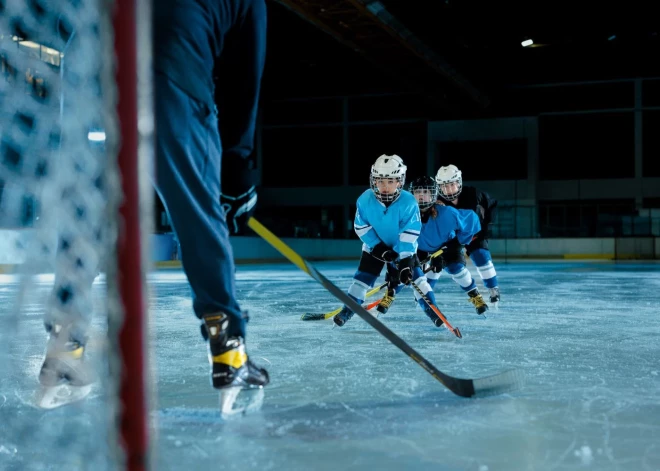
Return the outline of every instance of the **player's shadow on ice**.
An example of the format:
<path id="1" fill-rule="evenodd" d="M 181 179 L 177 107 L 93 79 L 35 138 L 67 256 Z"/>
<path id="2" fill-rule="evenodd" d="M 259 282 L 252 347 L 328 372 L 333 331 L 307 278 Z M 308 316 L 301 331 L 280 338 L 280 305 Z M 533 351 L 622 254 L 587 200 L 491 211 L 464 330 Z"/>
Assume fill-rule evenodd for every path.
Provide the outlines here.
<path id="1" fill-rule="evenodd" d="M 453 422 L 458 413 L 484 417 L 494 410 L 499 410 L 511 401 L 511 396 L 505 394 L 494 397 L 465 399 L 457 396 L 439 386 L 428 386 L 429 392 L 402 397 L 398 396 L 388 400 L 375 402 L 369 398 L 359 401 L 342 401 L 342 397 L 326 397 L 319 401 L 310 398 L 310 402 L 298 405 L 286 405 L 268 404 L 268 393 L 261 411 L 238 418 L 223 420 L 217 410 L 209 409 L 172 408 L 160 410 L 156 416 L 161 426 L 203 428 L 213 424 L 220 427 L 217 431 L 228 430 L 240 434 L 246 438 L 280 438 L 284 436 L 303 441 L 312 441 L 342 439 L 360 439 L 376 430 L 381 434 L 398 434 L 405 430 L 423 430 L 427 427 L 437 428 L 437 424 L 444 421 Z"/>

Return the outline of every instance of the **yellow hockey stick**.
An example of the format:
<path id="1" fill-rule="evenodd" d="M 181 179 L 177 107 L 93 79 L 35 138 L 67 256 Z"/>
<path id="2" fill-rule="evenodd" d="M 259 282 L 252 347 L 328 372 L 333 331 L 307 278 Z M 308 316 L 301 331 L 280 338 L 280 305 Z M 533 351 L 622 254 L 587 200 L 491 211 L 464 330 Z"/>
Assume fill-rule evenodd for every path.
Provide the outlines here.
<path id="1" fill-rule="evenodd" d="M 518 389 L 523 385 L 524 379 L 522 371 L 514 369 L 479 378 L 459 378 L 448 375 L 437 368 L 390 329 L 334 284 L 275 235 L 255 219 L 250 217 L 247 225 L 294 264 L 318 282 L 340 301 L 344 303 L 356 314 L 414 361 L 434 378 L 458 396 L 467 398 L 489 396 L 505 393 Z"/>

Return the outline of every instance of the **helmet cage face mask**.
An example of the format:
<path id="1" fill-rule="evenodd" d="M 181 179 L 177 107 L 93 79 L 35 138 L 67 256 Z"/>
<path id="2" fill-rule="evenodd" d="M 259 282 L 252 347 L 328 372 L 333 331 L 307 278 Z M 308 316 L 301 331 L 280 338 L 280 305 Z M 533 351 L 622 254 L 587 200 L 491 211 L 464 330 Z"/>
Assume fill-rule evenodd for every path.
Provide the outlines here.
<path id="1" fill-rule="evenodd" d="M 395 155 L 391 156 L 383 155 L 379 157 L 371 168 L 370 181 L 370 186 L 376 197 L 381 203 L 390 203 L 396 200 L 400 195 L 401 190 L 405 184 L 406 172 L 407 168 L 400 157 Z"/>
<path id="2" fill-rule="evenodd" d="M 440 195 L 445 199 L 449 201 L 452 201 L 458 198 L 462 190 L 462 173 L 455 165 L 450 165 L 445 167 L 440 167 L 436 175 L 435 181 L 436 181 Z"/>
<path id="3" fill-rule="evenodd" d="M 370 178 L 370 186 L 376 197 L 380 201 L 384 203 L 389 203 L 395 201 L 400 195 L 401 190 L 405 183 L 405 175 L 396 178 L 384 177 L 377 177 L 372 175 Z M 381 188 L 391 181 L 392 182 L 396 182 L 396 189 L 392 192 L 386 191 L 388 192 L 381 191 Z"/>
<path id="4" fill-rule="evenodd" d="M 409 186 L 409 190 L 416 198 L 420 211 L 424 212 L 432 207 L 436 202 L 438 198 L 438 187 L 435 182 L 431 177 L 421 177 L 414 180 Z"/>

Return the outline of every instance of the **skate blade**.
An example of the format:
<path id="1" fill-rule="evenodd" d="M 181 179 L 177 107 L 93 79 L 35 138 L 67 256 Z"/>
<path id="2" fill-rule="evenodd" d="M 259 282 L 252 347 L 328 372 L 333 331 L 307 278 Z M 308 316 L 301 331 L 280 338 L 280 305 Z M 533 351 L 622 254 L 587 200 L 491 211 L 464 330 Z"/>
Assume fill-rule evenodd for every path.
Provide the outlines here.
<path id="1" fill-rule="evenodd" d="M 62 384 L 51 387 L 44 387 L 38 392 L 35 401 L 38 407 L 45 409 L 52 409 L 82 400 L 91 392 L 92 385 L 80 386 L 73 386 L 66 384 Z"/>
<path id="2" fill-rule="evenodd" d="M 224 419 L 228 419 L 244 415 L 255 412 L 261 409 L 264 397 L 264 387 L 246 389 L 239 387 L 230 387 L 220 391 L 220 403 L 221 415 Z"/>

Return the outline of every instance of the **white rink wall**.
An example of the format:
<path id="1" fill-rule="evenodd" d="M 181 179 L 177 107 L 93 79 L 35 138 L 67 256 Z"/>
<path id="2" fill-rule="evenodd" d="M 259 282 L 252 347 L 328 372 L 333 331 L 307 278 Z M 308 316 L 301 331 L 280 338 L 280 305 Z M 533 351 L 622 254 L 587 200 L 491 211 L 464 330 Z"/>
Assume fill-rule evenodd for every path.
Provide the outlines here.
<path id="1" fill-rule="evenodd" d="M 541 239 L 494 239 L 490 241 L 490 249 L 495 259 L 511 258 L 548 259 L 595 259 L 605 260 L 644 259 L 648 260 L 660 259 L 660 238 L 647 237 L 643 238 L 563 238 Z M 282 239 L 302 256 L 310 260 L 325 260 L 358 259 L 362 243 L 358 240 L 286 238 Z M 27 242 L 33 233 L 32 229 L 18 229 L 16 230 L 0 230 L 0 271 L 10 271 L 16 266 L 25 263 Z M 257 237 L 233 237 L 231 241 L 237 263 L 269 262 L 284 261 L 283 257 L 266 242 Z M 178 266 L 178 254 L 177 245 L 172 234 L 153 234 L 150 240 L 151 260 L 160 266 Z"/>
<path id="2" fill-rule="evenodd" d="M 567 259 L 601 259 L 605 260 L 626 259 L 660 259 L 660 238 L 647 237 L 649 238 L 586 238 L 516 239 L 494 239 L 489 241 L 489 247 L 494 258 Z M 362 244 L 357 240 L 284 238 L 283 240 L 302 256 L 311 260 L 358 259 Z M 256 237 L 235 237 L 232 241 L 236 260 L 243 261 L 283 260 L 283 257 L 264 241 Z"/>

